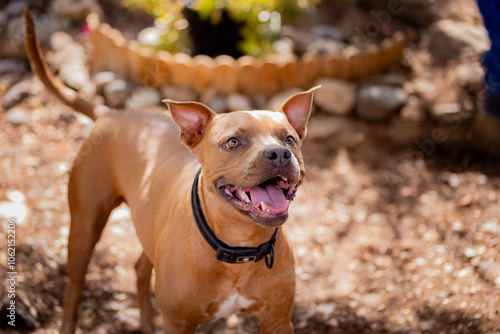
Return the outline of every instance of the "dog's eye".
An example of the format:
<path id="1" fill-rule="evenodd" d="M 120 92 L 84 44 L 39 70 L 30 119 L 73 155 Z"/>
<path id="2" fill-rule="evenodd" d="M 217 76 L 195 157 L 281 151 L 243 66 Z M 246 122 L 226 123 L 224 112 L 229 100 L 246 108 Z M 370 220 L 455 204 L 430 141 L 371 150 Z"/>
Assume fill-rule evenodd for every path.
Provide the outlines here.
<path id="1" fill-rule="evenodd" d="M 240 145 L 240 141 L 236 138 L 231 138 L 227 140 L 225 145 L 226 145 L 227 148 L 232 149 L 236 148 Z"/>
<path id="2" fill-rule="evenodd" d="M 295 144 L 295 140 L 292 136 L 288 136 L 285 141 L 286 144 L 292 146 L 296 145 Z"/>

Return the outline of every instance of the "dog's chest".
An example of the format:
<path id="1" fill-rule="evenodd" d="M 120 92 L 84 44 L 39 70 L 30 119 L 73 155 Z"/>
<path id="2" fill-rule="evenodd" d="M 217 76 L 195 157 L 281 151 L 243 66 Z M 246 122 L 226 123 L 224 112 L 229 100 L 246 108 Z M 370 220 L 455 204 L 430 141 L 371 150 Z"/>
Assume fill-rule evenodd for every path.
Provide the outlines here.
<path id="1" fill-rule="evenodd" d="M 217 311 L 214 315 L 214 320 L 217 319 L 228 316 L 232 314 L 248 308 L 254 303 L 254 301 L 243 296 L 236 292 L 233 294 L 220 305 Z"/>

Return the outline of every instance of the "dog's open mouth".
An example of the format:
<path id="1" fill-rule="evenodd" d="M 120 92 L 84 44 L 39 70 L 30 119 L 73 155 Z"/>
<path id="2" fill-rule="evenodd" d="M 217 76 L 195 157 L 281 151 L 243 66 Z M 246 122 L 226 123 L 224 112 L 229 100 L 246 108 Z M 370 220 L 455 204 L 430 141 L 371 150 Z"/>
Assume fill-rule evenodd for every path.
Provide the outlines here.
<path id="1" fill-rule="evenodd" d="M 278 176 L 267 181 L 257 186 L 250 188 L 243 188 L 235 185 L 227 184 L 219 186 L 217 188 L 222 197 L 238 209 L 248 213 L 254 218 L 261 218 L 257 220 L 269 218 L 271 219 L 281 217 L 286 219 L 290 202 L 292 201 L 295 196 L 297 188 L 296 184 L 289 183 L 286 177 Z"/>

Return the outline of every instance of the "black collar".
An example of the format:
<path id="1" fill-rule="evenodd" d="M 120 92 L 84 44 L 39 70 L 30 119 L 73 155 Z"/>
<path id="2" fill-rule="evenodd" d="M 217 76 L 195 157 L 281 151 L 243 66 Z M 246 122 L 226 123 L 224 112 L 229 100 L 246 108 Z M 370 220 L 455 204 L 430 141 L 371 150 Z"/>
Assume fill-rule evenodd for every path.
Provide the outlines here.
<path id="1" fill-rule="evenodd" d="M 268 242 L 262 244 L 255 248 L 249 247 L 231 247 L 226 244 L 217 237 L 208 225 L 202 210 L 198 194 L 198 190 L 199 176 L 202 169 L 200 168 L 195 177 L 192 188 L 191 199 L 192 211 L 198 228 L 200 232 L 209 245 L 216 251 L 216 258 L 221 261 L 228 263 L 238 263 L 257 262 L 264 258 L 265 258 L 266 265 L 270 270 L 273 266 L 274 262 L 274 246 L 276 239 L 278 228 L 276 228 L 271 238 Z"/>

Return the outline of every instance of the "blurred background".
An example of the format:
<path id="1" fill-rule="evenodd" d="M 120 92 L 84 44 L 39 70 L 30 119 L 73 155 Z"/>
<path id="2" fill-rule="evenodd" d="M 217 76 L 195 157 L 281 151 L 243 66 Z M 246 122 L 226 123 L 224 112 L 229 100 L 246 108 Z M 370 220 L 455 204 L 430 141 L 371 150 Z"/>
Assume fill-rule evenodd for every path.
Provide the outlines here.
<path id="1" fill-rule="evenodd" d="M 16 217 L 17 317 L 15 332 L 6 322 L 7 293 L 0 293 L 0 331 L 8 333 L 56 333 L 62 312 L 61 302 L 65 280 L 69 218 L 66 183 L 73 159 L 94 123 L 63 105 L 48 92 L 30 70 L 23 44 L 22 6 L 29 6 L 49 65 L 60 80 L 88 99 L 116 108 L 160 108 L 162 98 L 201 101 L 219 113 L 237 110 L 276 109 L 289 95 L 321 83 L 322 87 L 315 95 L 314 110 L 303 147 L 308 178 L 291 207 L 291 219 L 286 224 L 295 249 L 297 281 L 296 306 L 293 319 L 296 333 L 500 333 L 500 179 L 499 174 L 500 128 L 495 61 L 481 63 L 486 52 L 496 53 L 494 23 L 485 25 L 475 0 L 256 0 L 177 1 L 141 0 L 17 0 L 0 2 L 0 236 L 7 238 L 7 218 Z M 141 251 L 125 204 L 114 211 L 89 268 L 79 324 L 82 333 L 137 333 L 139 326 L 133 263 Z M 200 327 L 198 333 L 259 333 L 258 322 L 246 315 L 236 315 Z M 7 291 L 7 244 L 0 241 L 0 291 Z M 487 11 L 493 16 L 498 6 Z"/>

